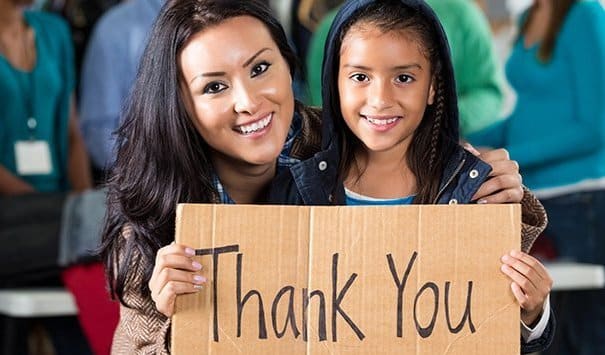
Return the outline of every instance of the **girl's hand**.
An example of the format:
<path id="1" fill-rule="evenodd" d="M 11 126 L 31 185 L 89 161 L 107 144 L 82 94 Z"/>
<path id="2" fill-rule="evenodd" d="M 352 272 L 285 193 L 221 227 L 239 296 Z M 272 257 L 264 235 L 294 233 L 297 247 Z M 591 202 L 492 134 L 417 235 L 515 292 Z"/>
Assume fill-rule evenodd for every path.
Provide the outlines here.
<path id="1" fill-rule="evenodd" d="M 510 160 L 508 151 L 506 149 L 484 150 L 480 152 L 467 143 L 464 148 L 479 158 L 492 167 L 492 171 L 488 180 L 483 183 L 472 199 L 478 203 L 520 203 L 523 197 L 522 178 L 519 172 L 519 166 L 516 161 Z"/>
<path id="2" fill-rule="evenodd" d="M 173 243 L 158 250 L 152 276 L 148 285 L 151 292 L 151 296 L 159 312 L 169 317 L 174 313 L 175 300 L 177 295 L 197 292 L 201 289 L 201 285 L 207 281 L 206 278 L 196 273 L 202 268 L 202 265 L 192 259 L 195 254 L 195 250 L 191 248 Z"/>
<path id="3" fill-rule="evenodd" d="M 500 270 L 512 280 L 511 288 L 514 295 L 521 307 L 521 319 L 525 325 L 532 326 L 539 318 L 542 312 L 544 304 L 552 288 L 553 281 L 543 264 L 533 257 L 525 253 L 514 250 L 500 258 L 503 263 Z"/>

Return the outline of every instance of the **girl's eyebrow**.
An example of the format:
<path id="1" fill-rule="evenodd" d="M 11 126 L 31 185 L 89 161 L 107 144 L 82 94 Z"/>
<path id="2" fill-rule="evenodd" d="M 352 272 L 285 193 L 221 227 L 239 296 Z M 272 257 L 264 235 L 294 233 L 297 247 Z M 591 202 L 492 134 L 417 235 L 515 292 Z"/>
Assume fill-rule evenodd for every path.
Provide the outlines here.
<path id="1" fill-rule="evenodd" d="M 409 64 L 398 66 L 393 67 L 393 70 L 404 70 L 417 69 L 421 70 L 423 69 L 421 65 L 416 63 L 411 63 L 413 64 Z M 350 68 L 362 70 L 371 70 L 371 68 L 363 65 L 353 64 L 344 64 L 343 67 L 346 68 Z"/>
<path id="2" fill-rule="evenodd" d="M 411 63 L 413 64 L 410 64 L 399 66 L 394 67 L 393 69 L 398 70 L 404 70 L 417 69 L 421 70 L 423 69 L 421 65 L 416 63 Z"/>

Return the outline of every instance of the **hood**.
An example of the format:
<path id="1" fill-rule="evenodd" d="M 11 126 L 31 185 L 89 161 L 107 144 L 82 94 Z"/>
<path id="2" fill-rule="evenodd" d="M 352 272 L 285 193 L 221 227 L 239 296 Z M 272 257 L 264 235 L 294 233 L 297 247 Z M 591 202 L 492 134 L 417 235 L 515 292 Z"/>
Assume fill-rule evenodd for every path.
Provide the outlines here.
<path id="1" fill-rule="evenodd" d="M 385 0 L 352 0 L 346 2 L 339 10 L 330 29 L 326 42 L 322 71 L 322 97 L 323 101 L 322 132 L 322 149 L 337 146 L 334 121 L 337 118 L 341 120 L 340 106 L 338 92 L 338 76 L 339 55 L 341 44 L 340 38 L 343 27 L 351 17 L 371 4 Z M 438 53 L 442 63 L 441 77 L 444 82 L 445 114 L 446 118 L 443 123 L 445 131 L 450 137 L 452 141 L 458 142 L 458 112 L 455 83 L 448 42 L 444 31 L 433 10 L 423 0 L 399 0 L 404 4 L 412 8 L 428 18 L 430 23 L 436 28 L 439 38 Z"/>

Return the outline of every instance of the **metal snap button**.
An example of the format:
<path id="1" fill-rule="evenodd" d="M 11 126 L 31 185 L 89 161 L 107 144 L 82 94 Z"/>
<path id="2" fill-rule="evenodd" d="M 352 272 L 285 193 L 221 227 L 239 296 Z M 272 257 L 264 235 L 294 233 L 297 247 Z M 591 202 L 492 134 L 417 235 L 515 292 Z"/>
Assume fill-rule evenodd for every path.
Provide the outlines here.
<path id="1" fill-rule="evenodd" d="M 320 171 L 325 171 L 327 169 L 327 165 L 328 166 L 326 161 L 321 161 L 320 163 L 319 161 L 318 167 Z"/>

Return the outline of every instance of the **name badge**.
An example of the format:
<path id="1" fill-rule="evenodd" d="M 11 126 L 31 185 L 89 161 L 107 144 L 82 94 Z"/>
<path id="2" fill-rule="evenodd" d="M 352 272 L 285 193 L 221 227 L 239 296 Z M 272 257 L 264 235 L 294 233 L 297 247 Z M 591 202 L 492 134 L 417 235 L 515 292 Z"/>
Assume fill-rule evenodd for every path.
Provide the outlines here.
<path id="1" fill-rule="evenodd" d="M 28 175 L 44 175 L 52 173 L 52 165 L 49 146 L 46 141 L 35 140 L 33 141 L 18 141 L 15 143 L 16 165 L 18 174 L 23 176 Z"/>

